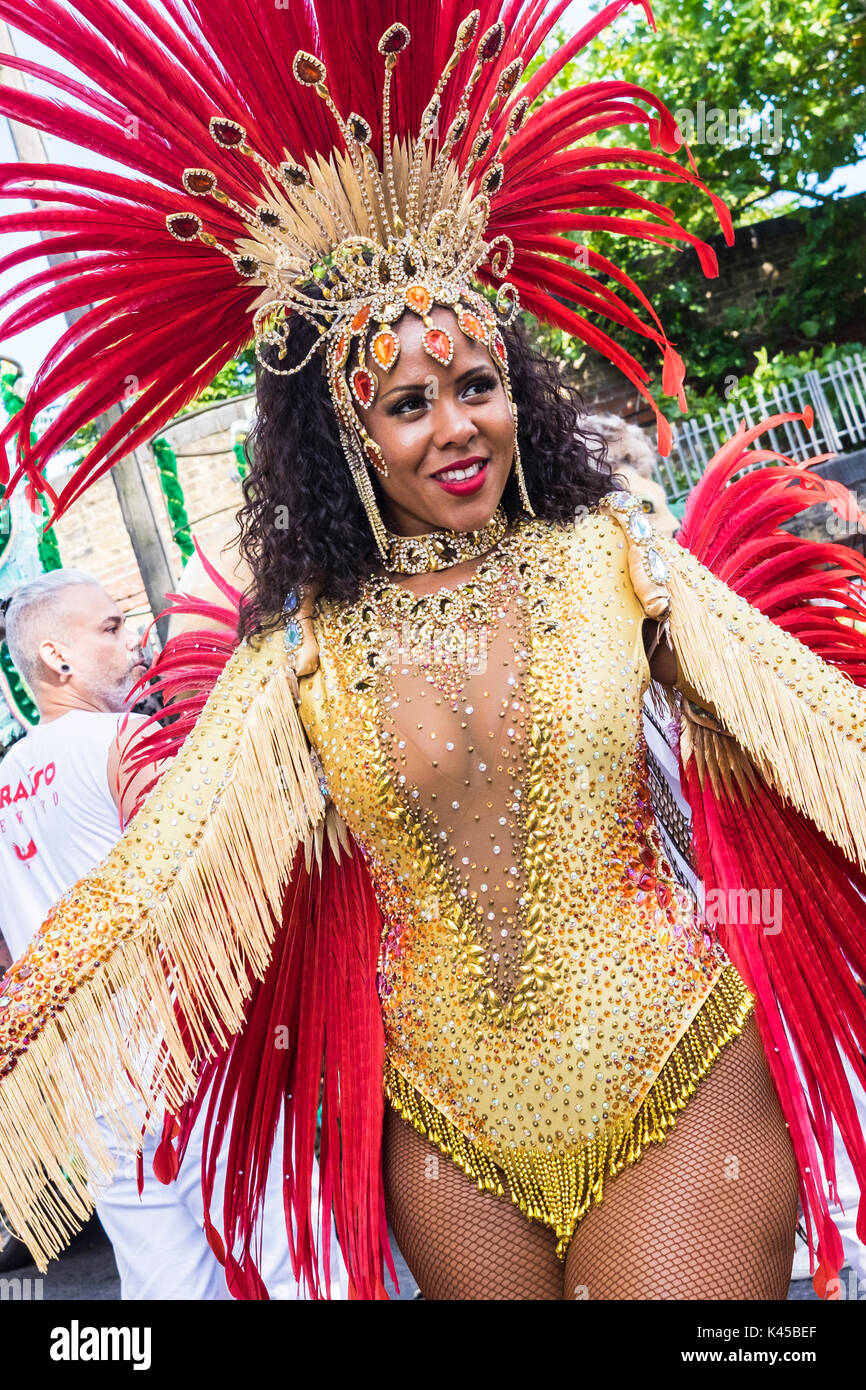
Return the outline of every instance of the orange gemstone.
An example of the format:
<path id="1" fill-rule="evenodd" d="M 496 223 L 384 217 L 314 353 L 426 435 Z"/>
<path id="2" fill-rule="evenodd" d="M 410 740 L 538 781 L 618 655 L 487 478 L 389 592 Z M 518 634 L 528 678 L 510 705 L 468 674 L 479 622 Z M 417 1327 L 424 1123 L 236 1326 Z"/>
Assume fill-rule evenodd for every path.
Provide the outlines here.
<path id="1" fill-rule="evenodd" d="M 355 314 L 351 322 L 351 331 L 358 334 L 366 325 L 369 320 L 372 308 L 368 305 L 364 305 Z"/>
<path id="2" fill-rule="evenodd" d="M 431 302 L 431 296 L 429 290 L 423 285 L 415 284 L 409 286 L 405 292 L 405 299 L 410 308 L 421 315 L 428 312 Z"/>
<path id="3" fill-rule="evenodd" d="M 189 192 L 198 196 L 202 196 L 211 192 L 216 187 L 216 175 L 210 171 L 199 169 L 188 169 L 184 171 L 182 181 L 185 189 Z"/>
<path id="4" fill-rule="evenodd" d="M 499 333 L 495 332 L 493 340 L 493 346 L 494 352 L 497 358 L 503 366 L 507 366 L 507 355 L 504 341 Z"/>
<path id="5" fill-rule="evenodd" d="M 332 388 L 335 399 L 341 402 L 344 400 L 345 392 L 343 381 L 339 374 L 335 374 L 332 380 Z"/>
<path id="6" fill-rule="evenodd" d="M 484 326 L 476 315 L 464 309 L 458 314 L 458 323 L 463 333 L 470 338 L 483 343 L 486 339 L 486 331 Z"/>
<path id="7" fill-rule="evenodd" d="M 293 64 L 294 75 L 298 81 L 306 85 L 316 85 L 324 82 L 326 78 L 326 70 L 324 64 L 315 56 L 300 50 L 295 56 Z"/>
<path id="8" fill-rule="evenodd" d="M 348 351 L 348 340 L 345 333 L 341 333 L 335 345 L 334 354 L 337 365 L 341 366 L 345 363 Z"/>
<path id="9" fill-rule="evenodd" d="M 376 361 L 387 373 L 396 361 L 399 354 L 399 342 L 396 336 L 391 330 L 386 329 L 380 331 L 373 340 L 371 350 Z"/>
<path id="10" fill-rule="evenodd" d="M 453 355 L 453 344 L 448 333 L 441 329 L 435 328 L 427 330 L 424 336 L 424 346 L 429 355 L 444 365 L 449 365 Z"/>

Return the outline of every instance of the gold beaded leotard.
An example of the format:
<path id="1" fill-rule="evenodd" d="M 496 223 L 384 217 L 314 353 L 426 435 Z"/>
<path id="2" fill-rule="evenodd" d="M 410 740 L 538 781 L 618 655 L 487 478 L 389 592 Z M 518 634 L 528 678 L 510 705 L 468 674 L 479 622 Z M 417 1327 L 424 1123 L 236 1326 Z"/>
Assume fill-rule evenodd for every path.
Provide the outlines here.
<path id="1" fill-rule="evenodd" d="M 563 1254 L 579 1218 L 602 1194 L 604 1177 L 638 1156 L 647 1141 L 660 1139 L 726 1041 L 740 1032 L 752 999 L 720 948 L 698 924 L 692 899 L 674 879 L 653 819 L 642 730 L 642 700 L 650 679 L 642 632 L 644 614 L 629 580 L 626 542 L 617 521 L 599 513 L 568 527 L 523 519 L 484 559 L 471 581 L 420 598 L 388 578 L 368 580 L 354 605 L 322 604 L 315 625 L 321 664 L 301 685 L 300 716 L 324 767 L 330 795 L 366 856 L 384 920 L 379 982 L 386 1037 L 386 1091 L 392 1105 L 486 1189 L 509 1194 L 525 1213 L 553 1227 Z"/>

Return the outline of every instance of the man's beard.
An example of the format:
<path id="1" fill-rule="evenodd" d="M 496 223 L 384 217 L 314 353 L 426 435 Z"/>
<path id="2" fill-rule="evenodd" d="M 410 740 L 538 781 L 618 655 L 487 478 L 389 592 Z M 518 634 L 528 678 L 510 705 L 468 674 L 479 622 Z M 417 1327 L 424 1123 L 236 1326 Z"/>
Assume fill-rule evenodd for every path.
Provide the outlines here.
<path id="1" fill-rule="evenodd" d="M 129 711 L 137 700 L 143 697 L 140 692 L 133 698 L 132 693 L 144 673 L 139 666 L 134 666 L 122 678 L 112 686 L 102 687 L 99 691 L 99 699 L 111 713 L 121 713 Z"/>

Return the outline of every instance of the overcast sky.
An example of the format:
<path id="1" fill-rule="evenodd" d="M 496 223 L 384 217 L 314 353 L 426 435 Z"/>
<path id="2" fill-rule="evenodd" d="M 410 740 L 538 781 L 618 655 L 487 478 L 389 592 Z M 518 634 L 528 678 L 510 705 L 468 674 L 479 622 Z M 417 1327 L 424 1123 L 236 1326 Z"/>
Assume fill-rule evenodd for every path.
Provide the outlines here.
<path id="1" fill-rule="evenodd" d="M 32 376 L 40 362 L 65 327 L 65 321 L 60 317 L 0 343 L 0 355 L 7 355 L 21 363 L 27 376 Z M 79 165 L 86 160 L 94 166 L 111 167 L 109 163 L 74 146 L 50 137 L 44 137 L 49 160 Z M 50 67 L 69 72 L 73 70 L 55 55 L 23 35 L 13 31 L 13 40 L 19 55 L 41 62 Z M 852 193 L 866 189 L 866 161 L 861 161 L 860 165 L 836 174 L 823 191 L 839 189 Z M 41 257 L 0 276 L 0 294 L 47 264 Z M 7 120 L 0 118 L 0 161 L 7 162 L 17 159 Z M 567 16 L 567 28 L 575 30 L 590 13 L 589 0 L 576 0 Z M 0 252 L 5 253 L 25 243 L 27 237 L 5 234 L 0 239 Z M 0 213 L 26 209 L 30 205 L 25 202 L 17 204 L 2 199 Z"/>

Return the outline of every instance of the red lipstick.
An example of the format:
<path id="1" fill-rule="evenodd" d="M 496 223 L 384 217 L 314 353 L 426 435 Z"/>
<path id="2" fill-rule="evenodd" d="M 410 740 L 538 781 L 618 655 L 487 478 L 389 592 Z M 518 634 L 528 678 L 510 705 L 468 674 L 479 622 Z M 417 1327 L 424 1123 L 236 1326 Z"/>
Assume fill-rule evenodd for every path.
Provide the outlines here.
<path id="1" fill-rule="evenodd" d="M 431 476 L 445 491 L 457 496 L 470 495 L 480 490 L 486 478 L 489 461 L 478 456 L 454 462 Z M 449 476 L 457 472 L 464 473 L 470 471 L 469 476 L 460 478 Z"/>

